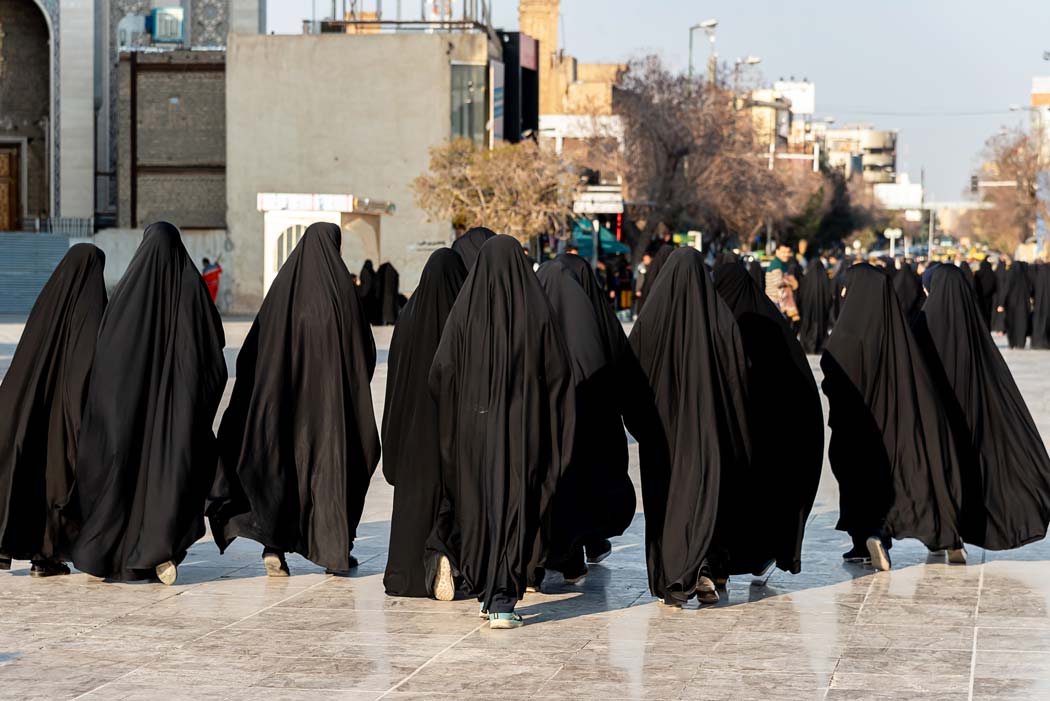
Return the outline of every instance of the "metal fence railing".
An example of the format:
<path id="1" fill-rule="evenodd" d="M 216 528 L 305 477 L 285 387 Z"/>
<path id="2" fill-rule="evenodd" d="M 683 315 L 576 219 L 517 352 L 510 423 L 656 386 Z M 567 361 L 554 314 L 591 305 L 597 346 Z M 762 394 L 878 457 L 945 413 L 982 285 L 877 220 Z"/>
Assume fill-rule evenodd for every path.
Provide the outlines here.
<path id="1" fill-rule="evenodd" d="M 94 235 L 94 218 L 60 217 L 30 217 L 23 220 L 22 225 L 22 230 L 27 232 L 46 233 L 61 235 L 73 238 L 86 238 Z"/>

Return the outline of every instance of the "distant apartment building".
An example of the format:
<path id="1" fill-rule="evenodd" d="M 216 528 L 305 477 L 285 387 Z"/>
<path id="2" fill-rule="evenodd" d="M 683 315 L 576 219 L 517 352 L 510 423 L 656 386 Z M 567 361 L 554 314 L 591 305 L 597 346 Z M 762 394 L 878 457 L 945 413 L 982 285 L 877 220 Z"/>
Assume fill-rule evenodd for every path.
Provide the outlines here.
<path id="1" fill-rule="evenodd" d="M 860 173 L 865 183 L 894 183 L 896 179 L 896 153 L 897 131 L 876 130 L 870 125 L 848 125 L 840 128 L 828 128 L 825 133 L 828 162 L 830 166 L 842 170 L 848 178 L 856 173 Z"/>

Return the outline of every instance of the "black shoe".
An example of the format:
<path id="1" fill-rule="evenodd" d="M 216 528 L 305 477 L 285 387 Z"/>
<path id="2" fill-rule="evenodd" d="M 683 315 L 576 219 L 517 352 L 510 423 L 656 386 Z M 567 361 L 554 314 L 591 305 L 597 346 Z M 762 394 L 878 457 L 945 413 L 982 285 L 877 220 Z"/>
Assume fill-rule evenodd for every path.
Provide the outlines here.
<path id="1" fill-rule="evenodd" d="M 752 576 L 761 578 L 768 576 L 774 568 L 776 564 L 776 559 L 770 559 L 753 572 L 752 571 Z"/>
<path id="2" fill-rule="evenodd" d="M 10 570 L 12 563 L 12 558 L 4 553 L 0 553 L 0 570 Z"/>
<path id="3" fill-rule="evenodd" d="M 348 555 L 348 568 L 344 571 L 339 571 L 328 568 L 326 568 L 325 573 L 331 575 L 344 575 L 349 573 L 349 571 L 356 569 L 359 565 L 359 561 L 352 555 Z"/>
<path id="4" fill-rule="evenodd" d="M 586 560 L 587 564 L 598 564 L 608 557 L 612 551 L 612 546 L 610 540 L 604 539 L 585 546 Z"/>
<path id="5" fill-rule="evenodd" d="M 588 570 L 586 566 L 581 563 L 574 563 L 570 566 L 566 566 L 562 573 L 564 581 L 568 584 L 575 584 L 581 579 L 587 576 Z"/>
<path id="6" fill-rule="evenodd" d="M 52 560 L 34 560 L 31 565 L 30 576 L 40 578 L 61 575 L 66 575 L 70 574 L 70 569 L 64 563 Z"/>
<path id="7" fill-rule="evenodd" d="M 869 564 L 871 560 L 870 555 L 865 544 L 865 546 L 855 546 L 849 551 L 842 555 L 844 561 L 848 563 Z"/>

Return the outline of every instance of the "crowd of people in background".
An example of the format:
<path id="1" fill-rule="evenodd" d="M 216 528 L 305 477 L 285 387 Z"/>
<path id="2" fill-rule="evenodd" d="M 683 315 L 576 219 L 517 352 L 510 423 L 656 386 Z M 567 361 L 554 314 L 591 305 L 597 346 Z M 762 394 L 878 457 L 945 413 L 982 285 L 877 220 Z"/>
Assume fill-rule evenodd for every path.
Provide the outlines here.
<path id="1" fill-rule="evenodd" d="M 628 336 L 619 318 L 622 276 L 568 251 L 540 263 L 516 239 L 478 227 L 431 254 L 411 298 L 401 297 L 397 270 L 367 261 L 355 277 L 341 261 L 342 231 L 336 224 L 311 224 L 275 278 L 237 356 L 235 382 L 216 435 L 211 429 L 227 382 L 224 332 L 209 284 L 192 263 L 174 225 L 151 224 L 125 274 L 107 300 L 101 251 L 88 244 L 73 246 L 40 293 L 0 391 L 0 568 L 28 558 L 33 577 L 68 574 L 67 561 L 97 578 L 175 582 L 188 548 L 205 534 L 205 518 L 221 551 L 239 536 L 257 542 L 269 577 L 290 576 L 286 553 L 295 552 L 335 574 L 357 567 L 352 551 L 370 482 L 380 459 L 395 497 L 384 586 L 390 596 L 472 597 L 493 630 L 523 625 L 515 606 L 553 572 L 572 585 L 608 556 L 636 514 L 627 432 L 637 440 L 650 593 L 668 606 L 717 603 L 731 576 L 801 571 L 804 532 L 825 460 L 821 389 L 830 402 L 828 459 L 839 486 L 839 527 L 852 541 L 843 559 L 886 571 L 894 539 L 913 538 L 956 563 L 966 562 L 965 544 L 1008 550 L 1044 537 L 1050 517 L 1050 456 L 989 330 L 1001 327 L 1013 347 L 1046 347 L 1050 267 L 1000 260 L 998 266 L 879 259 L 858 261 L 779 246 L 768 269 L 729 251 L 719 255 L 659 240 L 643 255 L 633 287 L 636 318 Z M 393 324 L 382 423 L 376 423 L 370 384 L 378 361 L 372 326 Z M 820 354 L 820 388 L 805 354 Z"/>

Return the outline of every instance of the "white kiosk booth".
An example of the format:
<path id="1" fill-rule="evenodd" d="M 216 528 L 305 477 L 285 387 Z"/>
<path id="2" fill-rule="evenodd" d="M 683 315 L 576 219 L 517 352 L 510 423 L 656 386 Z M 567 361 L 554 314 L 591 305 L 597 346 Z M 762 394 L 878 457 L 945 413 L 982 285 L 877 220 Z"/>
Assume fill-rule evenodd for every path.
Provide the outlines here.
<path id="1" fill-rule="evenodd" d="M 268 290 L 276 275 L 310 224 L 317 222 L 327 222 L 339 225 L 343 231 L 342 258 L 352 272 L 358 271 L 365 259 L 372 259 L 378 268 L 381 252 L 381 217 L 395 214 L 396 207 L 392 202 L 359 197 L 347 194 L 257 193 L 257 209 L 264 214 L 264 295 Z"/>

